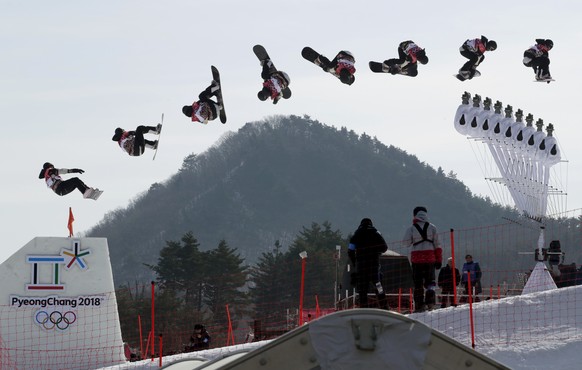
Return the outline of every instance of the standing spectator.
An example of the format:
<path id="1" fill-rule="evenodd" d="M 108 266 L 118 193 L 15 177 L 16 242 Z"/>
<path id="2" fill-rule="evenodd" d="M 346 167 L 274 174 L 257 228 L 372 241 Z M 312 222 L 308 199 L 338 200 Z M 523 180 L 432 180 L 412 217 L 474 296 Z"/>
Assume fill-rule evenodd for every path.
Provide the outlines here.
<path id="1" fill-rule="evenodd" d="M 461 278 L 460 273 L 458 269 L 453 267 L 453 260 L 450 256 L 447 261 L 447 265 L 440 270 L 438 277 L 438 284 L 441 288 L 442 297 L 441 302 L 441 308 L 445 308 L 449 305 L 455 305 L 454 298 L 454 293 L 456 286 L 460 285 Z M 455 275 L 453 281 L 453 270 Z"/>
<path id="2" fill-rule="evenodd" d="M 361 308 L 369 307 L 368 302 L 368 292 L 370 283 L 375 285 L 377 295 L 380 308 L 385 309 L 389 309 L 384 291 L 381 284 L 380 273 L 380 255 L 387 251 L 388 247 L 383 237 L 373 225 L 372 221 L 368 217 L 361 220 L 360 225 L 351 238 L 348 249 L 348 255 L 355 268 L 357 276 L 357 289 L 359 297 L 359 303 Z"/>
<path id="3" fill-rule="evenodd" d="M 465 256 L 466 261 L 463 266 L 462 271 L 462 282 L 464 289 L 464 295 L 460 302 L 466 303 L 470 293 L 468 289 L 469 275 L 472 290 L 476 296 L 482 292 L 481 283 L 480 281 L 482 276 L 481 270 L 478 262 L 474 262 L 472 255 L 468 254 Z M 478 297 L 473 298 L 473 302 L 478 302 L 480 301 Z"/>
<path id="4" fill-rule="evenodd" d="M 420 206 L 413 209 L 413 225 L 407 229 L 403 239 L 404 246 L 411 248 L 411 259 L 414 287 L 414 296 L 415 312 L 422 312 L 428 309 L 434 308 L 436 299 L 434 290 L 435 282 L 435 269 L 440 269 L 442 264 L 442 251 L 436 228 L 433 224 L 429 222 L 426 207 Z"/>

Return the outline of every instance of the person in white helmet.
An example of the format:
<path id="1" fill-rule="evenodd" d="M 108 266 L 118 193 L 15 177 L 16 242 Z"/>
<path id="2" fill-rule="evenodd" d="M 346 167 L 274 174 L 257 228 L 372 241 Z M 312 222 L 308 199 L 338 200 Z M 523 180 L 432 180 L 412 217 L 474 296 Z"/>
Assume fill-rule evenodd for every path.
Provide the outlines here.
<path id="1" fill-rule="evenodd" d="M 289 98 L 285 96 L 285 90 L 290 91 L 287 89 L 290 82 L 290 79 L 287 73 L 277 70 L 273 70 L 269 61 L 262 62 L 262 71 L 261 76 L 264 81 L 262 90 L 258 92 L 257 96 L 262 102 L 270 98 L 275 105 L 281 98 Z"/>
<path id="2" fill-rule="evenodd" d="M 192 122 L 199 122 L 202 124 L 208 124 L 208 122 L 219 117 L 220 113 L 220 105 L 210 98 L 216 95 L 220 88 L 217 82 L 213 80 L 207 88 L 199 94 L 199 100 L 194 102 L 190 105 L 183 106 L 182 111 L 184 115 L 191 118 Z"/>

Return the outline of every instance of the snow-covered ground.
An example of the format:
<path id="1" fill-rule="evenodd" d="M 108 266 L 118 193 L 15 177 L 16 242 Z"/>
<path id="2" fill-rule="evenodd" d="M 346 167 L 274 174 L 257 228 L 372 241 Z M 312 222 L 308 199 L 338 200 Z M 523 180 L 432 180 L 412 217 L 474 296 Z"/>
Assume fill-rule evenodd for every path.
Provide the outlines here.
<path id="1" fill-rule="evenodd" d="M 582 368 L 582 290 L 582 285 L 496 300 L 484 301 L 473 305 L 475 336 L 475 350 L 500 362 L 513 369 L 549 369 L 572 370 Z M 438 330 L 467 346 L 471 346 L 470 322 L 468 304 L 408 316 Z M 168 364 L 180 359 L 200 357 L 212 359 L 229 352 L 234 352 L 242 349 L 257 348 L 269 342 L 264 341 L 179 355 L 169 356 L 163 359 L 163 364 Z M 158 368 L 159 364 L 158 359 L 154 361 L 148 360 L 110 367 L 104 369 L 149 369 Z"/>

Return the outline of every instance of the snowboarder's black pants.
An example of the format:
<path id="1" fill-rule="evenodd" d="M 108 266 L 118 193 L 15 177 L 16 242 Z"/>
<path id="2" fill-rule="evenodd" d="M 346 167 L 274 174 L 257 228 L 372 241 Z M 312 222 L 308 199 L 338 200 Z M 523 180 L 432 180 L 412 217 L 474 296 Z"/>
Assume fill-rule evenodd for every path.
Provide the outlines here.
<path id="1" fill-rule="evenodd" d="M 465 49 L 462 49 L 460 52 L 462 56 L 470 60 L 464 64 L 461 68 L 461 71 L 465 71 L 470 72 L 475 68 L 485 59 L 485 55 L 480 55 Z"/>
<path id="2" fill-rule="evenodd" d="M 79 178 L 75 177 L 67 180 L 61 181 L 56 187 L 54 191 L 60 196 L 63 196 L 68 194 L 77 188 L 83 195 L 88 188 Z"/>
<path id="3" fill-rule="evenodd" d="M 155 143 L 155 141 L 146 140 L 143 135 L 151 131 L 155 132 L 157 128 L 152 126 L 145 126 L 141 125 L 136 128 L 135 133 L 135 139 L 133 149 L 133 156 L 141 156 L 144 152 L 146 143 L 153 146 Z"/>
<path id="4" fill-rule="evenodd" d="M 424 304 L 433 305 L 435 301 L 434 291 L 427 289 L 430 285 L 435 283 L 435 269 L 433 263 L 413 263 L 412 268 L 414 288 L 414 301 L 416 309 L 421 309 Z"/>
<path id="5" fill-rule="evenodd" d="M 202 102 L 208 103 L 208 104 L 211 108 L 213 112 L 213 117 L 218 117 L 219 113 L 217 109 L 217 103 L 212 100 L 211 97 L 215 95 L 212 91 L 213 84 L 212 86 L 212 84 L 209 86 L 203 91 L 199 94 L 199 101 Z"/>
<path id="6" fill-rule="evenodd" d="M 539 71 L 539 75 L 550 75 L 549 68 L 550 61 L 548 57 L 543 56 L 533 59 L 531 63 L 531 67 L 534 69 L 534 73 Z"/>
<path id="7" fill-rule="evenodd" d="M 400 74 L 409 76 L 414 77 L 418 75 L 418 68 L 416 63 L 411 63 L 407 64 L 403 67 L 401 66 L 402 62 L 398 59 L 391 59 L 383 61 L 384 64 L 390 67 L 390 73 L 395 75 L 396 74 Z"/>
<path id="8" fill-rule="evenodd" d="M 380 292 L 377 288 L 377 283 L 381 283 L 380 276 L 378 268 L 380 264 L 376 263 L 374 264 L 358 265 L 357 272 L 357 288 L 360 308 L 365 308 L 369 307 L 368 300 L 368 295 L 370 283 L 373 284 L 378 299 L 379 307 L 383 309 L 388 309 L 385 293 L 382 287 Z"/>

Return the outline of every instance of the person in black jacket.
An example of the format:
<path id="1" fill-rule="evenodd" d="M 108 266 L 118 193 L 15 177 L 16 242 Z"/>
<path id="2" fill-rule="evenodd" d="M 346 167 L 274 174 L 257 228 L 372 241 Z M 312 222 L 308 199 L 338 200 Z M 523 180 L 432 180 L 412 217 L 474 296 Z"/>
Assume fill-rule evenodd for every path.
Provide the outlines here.
<path id="1" fill-rule="evenodd" d="M 549 56 L 549 52 L 553 47 L 553 41 L 549 39 L 536 39 L 536 44 L 527 49 L 524 54 L 523 64 L 527 67 L 531 67 L 534 71 L 536 80 L 541 81 L 549 81 L 552 79 L 550 74 L 549 67 L 550 61 Z"/>
<path id="2" fill-rule="evenodd" d="M 388 306 L 385 293 L 381 284 L 380 273 L 380 255 L 387 251 L 388 247 L 384 239 L 368 217 L 361 220 L 360 225 L 351 238 L 348 249 L 348 255 L 355 268 L 357 276 L 357 289 L 359 297 L 359 303 L 362 308 L 369 307 L 368 302 L 369 283 L 373 283 L 375 287 L 380 308 L 388 309 Z"/>
<path id="3" fill-rule="evenodd" d="M 196 324 L 194 328 L 194 332 L 190 339 L 190 344 L 187 351 L 195 351 L 207 349 L 210 347 L 211 338 L 209 334 L 204 325 L 200 324 Z"/>
<path id="4" fill-rule="evenodd" d="M 445 308 L 450 302 L 450 305 L 454 305 L 454 300 L 453 293 L 454 295 L 455 286 L 459 286 L 461 279 L 460 271 L 456 268 L 454 268 L 455 274 L 455 279 L 453 282 L 453 272 L 452 257 L 449 257 L 446 266 L 441 269 L 438 276 L 438 284 L 441 289 L 442 296 L 441 301 L 441 308 Z"/>

